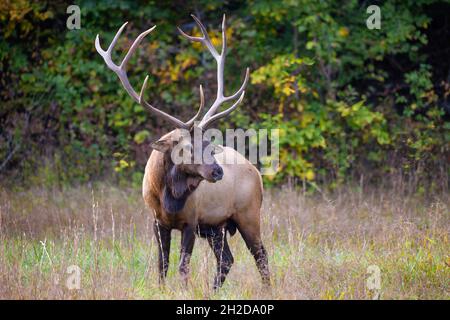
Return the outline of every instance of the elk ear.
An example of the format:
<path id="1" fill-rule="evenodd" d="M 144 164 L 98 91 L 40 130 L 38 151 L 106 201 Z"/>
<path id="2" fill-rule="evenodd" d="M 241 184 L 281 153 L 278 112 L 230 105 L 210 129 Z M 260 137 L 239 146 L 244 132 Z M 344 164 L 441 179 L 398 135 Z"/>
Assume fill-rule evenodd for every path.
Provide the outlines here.
<path id="1" fill-rule="evenodd" d="M 223 152 L 224 150 L 222 146 L 212 144 L 213 146 L 213 154 L 218 154 Z"/>
<path id="2" fill-rule="evenodd" d="M 173 147 L 173 142 L 171 139 L 167 139 L 161 140 L 160 138 L 160 140 L 153 142 L 151 145 L 152 148 L 163 153 L 167 152 L 169 150 Z"/>

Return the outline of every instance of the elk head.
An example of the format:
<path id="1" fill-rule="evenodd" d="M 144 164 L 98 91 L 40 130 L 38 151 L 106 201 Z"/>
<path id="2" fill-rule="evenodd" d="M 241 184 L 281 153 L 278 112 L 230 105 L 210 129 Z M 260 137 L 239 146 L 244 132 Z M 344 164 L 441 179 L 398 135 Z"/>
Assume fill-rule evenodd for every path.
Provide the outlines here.
<path id="1" fill-rule="evenodd" d="M 202 180 L 214 183 L 222 179 L 223 175 L 223 169 L 217 162 L 214 155 L 223 151 L 222 147 L 215 145 L 209 141 L 205 140 L 198 142 L 193 141 L 197 135 L 191 135 L 190 132 L 177 129 L 170 134 L 153 143 L 152 147 L 163 154 L 164 160 L 163 165 L 164 187 L 162 191 L 163 205 L 166 211 L 170 213 L 175 213 L 182 209 L 187 198 L 198 186 Z"/>
<path id="2" fill-rule="evenodd" d="M 101 48 L 98 34 L 95 41 L 95 46 L 98 52 L 103 58 L 107 66 L 116 73 L 125 89 L 133 99 L 155 115 L 168 121 L 177 128 L 182 130 L 188 135 L 173 134 L 163 138 L 151 145 L 154 149 L 164 154 L 165 164 L 165 177 L 168 194 L 176 199 L 186 198 L 198 185 L 203 180 L 215 182 L 222 178 L 223 171 L 214 158 L 214 154 L 220 151 L 218 147 L 206 140 L 200 139 L 194 139 L 194 130 L 204 131 L 216 121 L 227 116 L 236 109 L 243 99 L 249 76 L 249 71 L 247 67 L 244 81 L 239 89 L 233 94 L 229 96 L 224 96 L 224 67 L 227 47 L 226 34 L 226 20 L 224 14 L 222 24 L 222 49 L 220 55 L 213 45 L 204 26 L 196 16 L 192 15 L 202 34 L 201 37 L 189 36 L 179 28 L 181 35 L 191 41 L 202 43 L 212 55 L 217 63 L 217 97 L 207 112 L 199 122 L 194 123 L 202 112 L 204 105 L 204 96 L 202 87 L 200 84 L 200 105 L 196 115 L 186 122 L 182 121 L 151 105 L 143 98 L 148 79 L 148 75 L 145 79 L 139 95 L 132 87 L 127 76 L 127 63 L 144 37 L 149 33 L 154 30 L 155 26 L 140 34 L 133 43 L 120 65 L 116 65 L 111 58 L 111 52 L 127 23 L 120 28 L 106 51 Z M 230 107 L 216 114 L 221 104 L 238 98 Z M 174 156 L 183 159 L 180 163 L 173 161 Z M 202 153 L 201 160 L 195 159 L 195 154 Z"/>

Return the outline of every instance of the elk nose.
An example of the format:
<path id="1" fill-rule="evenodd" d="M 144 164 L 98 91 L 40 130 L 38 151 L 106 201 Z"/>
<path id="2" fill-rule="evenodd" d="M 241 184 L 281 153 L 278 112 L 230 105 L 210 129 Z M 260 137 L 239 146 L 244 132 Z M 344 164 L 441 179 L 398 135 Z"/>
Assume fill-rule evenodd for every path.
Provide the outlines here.
<path id="1" fill-rule="evenodd" d="M 223 175 L 223 170 L 220 166 L 216 166 L 218 167 L 215 167 L 212 173 L 212 176 L 215 181 L 218 181 L 222 179 Z"/>

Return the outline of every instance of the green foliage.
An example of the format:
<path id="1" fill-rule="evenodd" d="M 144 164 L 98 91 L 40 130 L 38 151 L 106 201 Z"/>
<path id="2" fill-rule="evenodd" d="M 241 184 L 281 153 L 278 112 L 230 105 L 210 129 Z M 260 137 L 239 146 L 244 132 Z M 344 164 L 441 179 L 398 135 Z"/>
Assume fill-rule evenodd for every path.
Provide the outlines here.
<path id="1" fill-rule="evenodd" d="M 448 47 L 446 33 L 436 31 L 447 28 L 441 15 L 450 5 L 431 0 L 385 1 L 381 6 L 382 30 L 369 30 L 366 26 L 366 5 L 357 0 L 333 1 L 288 0 L 236 2 L 162 3 L 154 1 L 129 1 L 117 2 L 84 0 L 77 3 L 81 9 L 81 29 L 69 31 L 65 25 L 67 4 L 59 1 L 39 1 L 19 0 L 0 3 L 0 100 L 0 174 L 15 181 L 38 183 L 43 180 L 50 184 L 64 184 L 106 178 L 122 182 L 139 184 L 150 149 L 149 144 L 171 128 L 153 117 L 128 97 L 115 76 L 104 64 L 93 45 L 96 34 L 100 34 L 101 44 L 105 48 L 123 21 L 131 21 L 114 49 L 113 60 L 118 63 L 139 32 L 155 24 L 159 27 L 143 41 L 135 57 L 130 61 L 129 76 L 133 87 L 139 88 L 145 76 L 149 75 L 147 98 L 152 104 L 188 120 L 198 104 L 198 85 L 203 83 L 207 102 L 215 96 L 215 61 L 197 44 L 193 45 L 176 34 L 175 24 L 193 33 L 200 32 L 192 24 L 188 13 L 197 12 L 206 23 L 214 44 L 220 47 L 220 16 L 225 12 L 228 18 L 229 53 L 225 72 L 227 94 L 238 86 L 245 66 L 251 67 L 251 82 L 243 105 L 223 127 L 281 128 L 281 167 L 277 174 L 266 179 L 266 183 L 280 183 L 289 178 L 326 183 L 332 186 L 363 174 L 377 180 L 400 169 L 404 173 L 414 173 L 419 169 L 432 180 L 435 172 L 448 174 L 449 132 L 448 98 L 449 92 L 447 50 L 432 52 L 436 45 Z"/>
<path id="2" fill-rule="evenodd" d="M 381 6 L 383 26 L 381 30 L 368 30 L 365 25 L 365 8 L 356 1 L 334 2 L 286 1 L 255 1 L 250 7 L 257 23 L 269 31 L 257 33 L 265 43 L 282 29 L 285 40 L 282 52 L 272 51 L 274 56 L 252 74 L 252 83 L 261 85 L 270 93 L 266 96 L 274 106 L 268 111 L 278 110 L 278 114 L 271 116 L 263 116 L 264 121 L 257 124 L 261 127 L 281 128 L 281 167 L 276 177 L 268 177 L 269 181 L 280 182 L 291 176 L 304 180 L 328 181 L 331 173 L 333 184 L 357 173 L 361 174 L 369 168 L 374 176 L 394 171 L 399 167 L 414 174 L 417 168 L 437 165 L 443 172 L 448 171 L 445 158 L 448 153 L 449 137 L 444 110 L 449 92 L 447 79 L 443 79 L 442 84 L 438 83 L 426 55 L 421 53 L 429 42 L 425 32 L 433 19 L 422 10 L 434 1 L 420 1 L 412 2 L 388 1 Z M 404 73 L 403 79 L 398 79 L 400 64 L 412 71 Z M 446 87 L 438 95 L 439 86 Z M 394 65 L 386 68 L 386 62 Z"/>
<path id="3" fill-rule="evenodd" d="M 272 182 L 279 182 L 289 177 L 297 177 L 301 179 L 311 181 L 316 179 L 317 172 L 323 180 L 331 172 L 339 183 L 369 143 L 383 145 L 390 143 L 385 119 L 381 113 L 370 111 L 364 104 L 364 100 L 350 106 L 342 102 L 329 101 L 324 105 L 313 103 L 303 105 L 299 104 L 297 113 L 289 113 L 292 118 L 286 121 L 281 113 L 275 116 L 263 116 L 263 121 L 257 125 L 261 128 L 277 128 L 281 129 L 280 140 L 280 168 L 276 177 L 267 177 Z"/>

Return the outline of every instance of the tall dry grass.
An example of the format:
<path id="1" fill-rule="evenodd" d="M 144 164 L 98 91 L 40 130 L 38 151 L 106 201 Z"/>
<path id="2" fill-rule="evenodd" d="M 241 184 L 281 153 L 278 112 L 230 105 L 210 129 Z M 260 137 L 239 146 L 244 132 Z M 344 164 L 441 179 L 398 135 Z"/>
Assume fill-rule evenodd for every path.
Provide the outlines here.
<path id="1" fill-rule="evenodd" d="M 262 226 L 263 240 L 268 251 L 273 284 L 272 290 L 263 290 L 255 265 L 239 234 L 230 239 L 230 245 L 236 261 L 223 288 L 215 293 L 211 287 L 215 269 L 215 258 L 204 239 L 197 239 L 191 264 L 191 279 L 187 287 L 182 286 L 177 270 L 180 235 L 174 231 L 170 258 L 171 262 L 166 287 L 159 287 L 156 267 L 157 251 L 152 232 L 152 217 L 140 198 L 140 190 L 121 189 L 104 183 L 91 188 L 86 186 L 62 190 L 34 189 L 23 191 L 0 190 L 0 299 L 157 299 L 171 298 L 192 299 L 268 299 L 371 299 L 375 293 L 367 288 L 368 266 L 377 265 L 381 272 L 381 299 L 448 299 L 450 290 L 449 198 L 447 193 L 426 197 L 390 190 L 342 188 L 333 194 L 306 195 L 301 191 L 288 187 L 266 191 L 262 211 Z M 65 284 L 69 276 L 66 268 L 76 264 L 81 270 L 81 286 L 79 290 L 69 290 Z"/>

